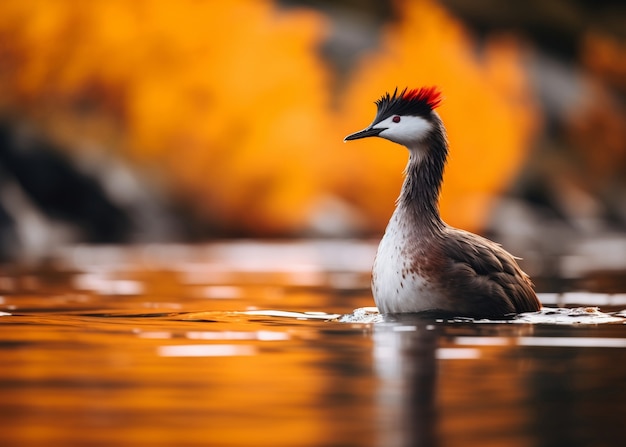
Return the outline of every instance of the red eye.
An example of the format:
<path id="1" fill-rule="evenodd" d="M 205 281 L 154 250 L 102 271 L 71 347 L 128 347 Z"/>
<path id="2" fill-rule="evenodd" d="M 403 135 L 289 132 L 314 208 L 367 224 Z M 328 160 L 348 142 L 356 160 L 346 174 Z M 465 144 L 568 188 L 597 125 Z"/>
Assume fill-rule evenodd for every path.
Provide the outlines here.
<path id="1" fill-rule="evenodd" d="M 397 116 L 393 116 L 392 121 L 395 123 L 397 123 L 401 121 L 401 117 L 396 115 Z"/>

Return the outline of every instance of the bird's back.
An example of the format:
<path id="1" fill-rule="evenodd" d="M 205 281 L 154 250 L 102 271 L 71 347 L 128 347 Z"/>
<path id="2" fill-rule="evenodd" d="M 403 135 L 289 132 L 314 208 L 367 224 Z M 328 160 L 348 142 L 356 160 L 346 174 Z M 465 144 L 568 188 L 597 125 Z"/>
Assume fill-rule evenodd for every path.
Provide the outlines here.
<path id="1" fill-rule="evenodd" d="M 504 314 L 538 311 L 541 306 L 529 277 L 520 268 L 515 258 L 498 244 L 489 240 L 469 232 L 453 228 L 447 227 L 440 243 L 446 263 L 441 275 L 442 280 L 446 282 L 449 293 L 465 303 L 461 306 L 467 309 L 464 314 L 473 314 L 477 316 L 500 316 Z"/>

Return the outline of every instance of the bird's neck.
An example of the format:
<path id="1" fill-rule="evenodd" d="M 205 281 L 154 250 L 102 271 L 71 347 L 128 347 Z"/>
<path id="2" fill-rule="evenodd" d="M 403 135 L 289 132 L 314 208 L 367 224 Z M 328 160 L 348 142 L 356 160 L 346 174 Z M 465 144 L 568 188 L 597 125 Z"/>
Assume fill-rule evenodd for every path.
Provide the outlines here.
<path id="1" fill-rule="evenodd" d="M 405 172 L 405 177 L 400 196 L 397 203 L 398 211 L 402 212 L 415 221 L 416 228 L 425 231 L 435 232 L 443 228 L 444 224 L 439 214 L 439 196 L 443 177 L 443 173 L 448 151 L 448 146 L 444 128 L 438 116 L 435 116 L 435 129 L 426 139 L 414 147 L 409 147 L 410 157 Z"/>

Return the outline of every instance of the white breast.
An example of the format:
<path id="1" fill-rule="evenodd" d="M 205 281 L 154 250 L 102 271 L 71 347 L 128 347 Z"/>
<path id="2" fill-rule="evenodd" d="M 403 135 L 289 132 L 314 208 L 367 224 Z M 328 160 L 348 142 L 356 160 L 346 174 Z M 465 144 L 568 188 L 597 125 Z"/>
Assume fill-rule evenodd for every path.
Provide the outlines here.
<path id="1" fill-rule="evenodd" d="M 429 279 L 421 276 L 419 272 L 412 268 L 414 257 L 424 255 L 424 246 L 416 237 L 415 233 L 410 231 L 400 217 L 400 212 L 396 210 L 389 223 L 379 246 L 373 268 L 372 285 L 372 290 L 375 301 L 380 313 L 394 313 L 417 312 L 441 308 L 442 295 Z"/>

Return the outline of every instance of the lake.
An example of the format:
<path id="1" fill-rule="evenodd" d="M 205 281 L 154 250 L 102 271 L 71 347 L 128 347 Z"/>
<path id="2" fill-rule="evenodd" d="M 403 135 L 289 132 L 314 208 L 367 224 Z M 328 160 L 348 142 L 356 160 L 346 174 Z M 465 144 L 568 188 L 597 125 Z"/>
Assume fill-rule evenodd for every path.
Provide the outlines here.
<path id="1" fill-rule="evenodd" d="M 151 245 L 131 247 L 73 247 L 36 266 L 6 265 L 0 269 L 0 445 L 5 446 L 450 446 L 622 446 L 626 417 L 626 293 L 593 293 L 582 290 L 540 294 L 545 310 L 502 321 L 419 317 L 383 318 L 375 312 L 369 286 L 369 271 L 377 244 L 367 241 L 239 241 L 197 245 Z"/>

